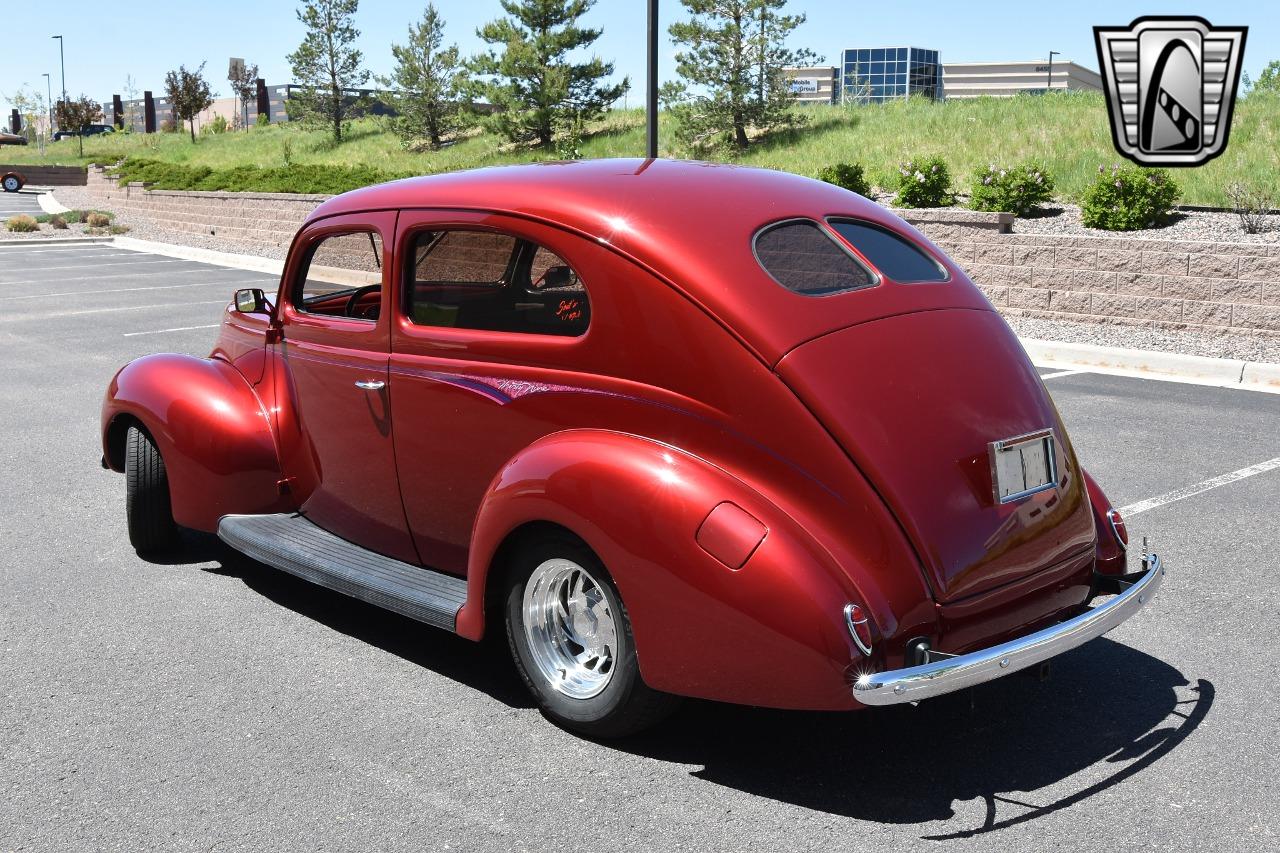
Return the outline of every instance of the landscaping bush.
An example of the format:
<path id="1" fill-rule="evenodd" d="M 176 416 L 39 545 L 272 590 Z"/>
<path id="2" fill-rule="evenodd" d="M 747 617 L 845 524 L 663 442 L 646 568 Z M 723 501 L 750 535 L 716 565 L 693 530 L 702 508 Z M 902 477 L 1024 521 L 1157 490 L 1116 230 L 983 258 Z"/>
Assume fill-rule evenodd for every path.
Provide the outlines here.
<path id="1" fill-rule="evenodd" d="M 68 225 L 65 219 L 59 215 L 54 215 L 49 218 L 48 223 L 54 230 L 68 230 Z"/>
<path id="2" fill-rule="evenodd" d="M 1024 217 L 1040 204 L 1051 200 L 1054 187 L 1052 179 L 1040 164 L 1030 163 L 1010 168 L 1000 168 L 991 163 L 986 170 L 975 177 L 972 189 L 970 207 L 978 211 L 1010 212 Z"/>
<path id="3" fill-rule="evenodd" d="M 265 113 L 258 113 L 254 124 L 258 127 L 267 127 L 271 125 L 270 117 Z"/>
<path id="4" fill-rule="evenodd" d="M 899 188 L 893 203 L 899 207 L 916 208 L 939 207 L 949 206 L 955 201 L 950 186 L 951 181 L 948 168 L 942 158 L 914 158 L 901 164 L 899 168 Z"/>
<path id="5" fill-rule="evenodd" d="M 1158 169 L 1143 169 L 1114 165 L 1108 170 L 1100 165 L 1096 180 L 1084 193 L 1082 204 L 1082 221 L 1085 226 L 1104 230 L 1127 231 L 1167 224 L 1174 205 L 1180 197 L 1180 189 L 1166 171 Z"/>
<path id="6" fill-rule="evenodd" d="M 124 161 L 116 170 L 121 183 L 140 181 L 151 183 L 153 189 L 174 190 L 279 192 L 288 193 L 336 194 L 406 176 L 400 173 L 392 173 L 368 166 L 341 166 L 292 163 L 284 167 L 264 168 L 248 165 L 215 170 L 202 166 L 190 166 L 131 158 Z"/>
<path id="7" fill-rule="evenodd" d="M 870 192 L 870 185 L 864 175 L 864 171 L 861 165 L 856 163 L 839 163 L 823 168 L 817 175 L 817 179 L 834 185 L 867 197 Z"/>
<path id="8" fill-rule="evenodd" d="M 111 222 L 111 218 L 104 214 L 96 212 L 91 212 L 86 216 L 85 221 L 89 227 L 100 228 L 107 227 Z"/>
<path id="9" fill-rule="evenodd" d="M 109 233 L 113 235 L 122 235 L 126 233 L 130 230 L 128 226 L 120 225 L 111 225 L 108 230 Z"/>
<path id="10" fill-rule="evenodd" d="M 1255 186 L 1247 185 L 1240 182 L 1232 182 L 1226 189 L 1226 195 L 1239 219 L 1244 233 L 1255 234 L 1269 230 L 1268 222 L 1274 202 L 1269 193 Z"/>
<path id="11" fill-rule="evenodd" d="M 32 216 L 21 214 L 9 218 L 6 222 L 6 229 L 11 232 L 15 232 L 24 233 L 37 231 L 40 228 L 37 222 Z"/>

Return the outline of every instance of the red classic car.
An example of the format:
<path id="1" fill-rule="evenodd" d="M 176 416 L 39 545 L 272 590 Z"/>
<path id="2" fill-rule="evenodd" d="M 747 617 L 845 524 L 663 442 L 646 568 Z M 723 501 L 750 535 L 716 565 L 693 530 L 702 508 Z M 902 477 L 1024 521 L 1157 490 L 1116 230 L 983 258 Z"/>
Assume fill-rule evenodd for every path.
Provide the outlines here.
<path id="1" fill-rule="evenodd" d="M 660 719 L 679 695 L 794 709 L 849 709 L 918 701 L 1029 668 L 1109 630 L 1151 599 L 1164 573 L 1155 554 L 1127 573 L 1124 523 L 1077 460 L 1059 414 L 1015 336 L 966 274 L 917 230 L 860 195 L 783 172 L 674 161 L 610 160 L 500 168 L 406 180 L 351 192 L 323 203 L 296 234 L 277 295 L 238 291 L 209 358 L 154 354 L 126 365 L 110 383 L 101 419 L 105 466 L 126 474 L 128 535 L 142 553 L 173 546 L 179 525 L 209 532 L 262 563 L 474 640 L 504 629 L 519 671 L 548 716 L 595 737 L 627 733 Z"/>
<path id="2" fill-rule="evenodd" d="M 12 170 L 3 172 L 0 176 L 0 189 L 6 192 L 15 193 L 20 191 L 26 183 L 25 179 L 21 173 Z"/>

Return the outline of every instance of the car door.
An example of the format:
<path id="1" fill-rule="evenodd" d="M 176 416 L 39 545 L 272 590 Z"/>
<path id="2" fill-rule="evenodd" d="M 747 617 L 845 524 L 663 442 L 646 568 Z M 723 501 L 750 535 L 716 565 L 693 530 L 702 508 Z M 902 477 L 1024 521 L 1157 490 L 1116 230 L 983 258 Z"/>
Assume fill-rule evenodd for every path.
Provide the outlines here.
<path id="1" fill-rule="evenodd" d="M 577 373 L 597 355 L 602 342 L 587 340 L 592 307 L 568 255 L 605 252 L 563 231 L 512 218 L 483 214 L 407 211 L 401 213 L 397 237 L 401 259 L 397 282 L 402 291 L 392 329 L 393 347 L 390 384 L 396 404 L 395 445 L 406 514 L 422 563 L 442 571 L 465 574 L 472 527 L 485 491 L 498 471 L 518 450 L 551 431 L 588 423 L 574 400 L 607 380 L 593 372 Z"/>
<path id="2" fill-rule="evenodd" d="M 277 394 L 283 397 L 279 418 L 283 462 L 289 487 L 305 498 L 300 510 L 314 523 L 358 545 L 405 562 L 418 562 L 399 494 L 392 435 L 392 401 L 388 381 L 390 309 L 390 260 L 383 248 L 391 246 L 396 214 L 381 212 L 334 217 L 312 224 L 295 241 L 281 294 L 281 339 L 277 345 L 281 377 Z"/>

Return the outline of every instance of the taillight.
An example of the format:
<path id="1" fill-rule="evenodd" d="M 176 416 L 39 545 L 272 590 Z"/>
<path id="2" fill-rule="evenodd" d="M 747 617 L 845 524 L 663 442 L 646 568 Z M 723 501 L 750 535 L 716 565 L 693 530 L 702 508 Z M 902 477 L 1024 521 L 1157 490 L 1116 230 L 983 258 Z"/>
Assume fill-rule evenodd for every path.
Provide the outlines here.
<path id="1" fill-rule="evenodd" d="M 1113 508 L 1108 510 L 1106 515 L 1115 536 L 1122 549 L 1127 550 L 1128 540 L 1128 535 L 1125 523 L 1119 512 Z"/>
<path id="2" fill-rule="evenodd" d="M 850 603 L 845 606 L 844 613 L 846 623 L 852 637 L 858 647 L 864 654 L 869 656 L 872 651 L 872 637 L 869 619 L 862 607 L 856 604 Z"/>

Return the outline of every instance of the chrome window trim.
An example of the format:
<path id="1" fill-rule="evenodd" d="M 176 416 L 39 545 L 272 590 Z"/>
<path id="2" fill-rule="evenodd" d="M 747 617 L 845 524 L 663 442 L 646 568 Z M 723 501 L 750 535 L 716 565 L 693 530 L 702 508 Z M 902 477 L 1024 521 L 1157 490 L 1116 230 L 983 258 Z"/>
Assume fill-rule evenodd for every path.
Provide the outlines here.
<path id="1" fill-rule="evenodd" d="M 991 479 L 993 497 L 998 505 L 1008 504 L 1029 496 L 1051 489 L 1057 488 L 1058 473 L 1057 462 L 1057 439 L 1053 428 L 1046 428 L 1010 438 L 988 443 L 989 468 Z M 1045 439 L 1050 439 L 1049 467 L 1050 475 L 1049 482 L 1036 487 L 1002 497 L 999 492 L 996 463 L 997 454 L 1004 449 Z"/>
<path id="2" fill-rule="evenodd" d="M 824 221 L 802 216 L 783 219 L 767 223 L 756 230 L 752 237 L 751 244 L 752 255 L 759 268 L 782 289 L 790 293 L 807 298 L 824 298 L 837 296 L 847 293 L 859 292 L 880 286 L 884 280 L 883 276 L 851 250 L 846 241 L 842 238 Z M 767 232 L 786 225 L 796 223 L 811 224 L 872 279 L 870 283 L 857 287 L 825 293 L 812 294 L 795 290 L 782 283 L 774 276 L 760 258 L 757 248 L 758 239 Z"/>

